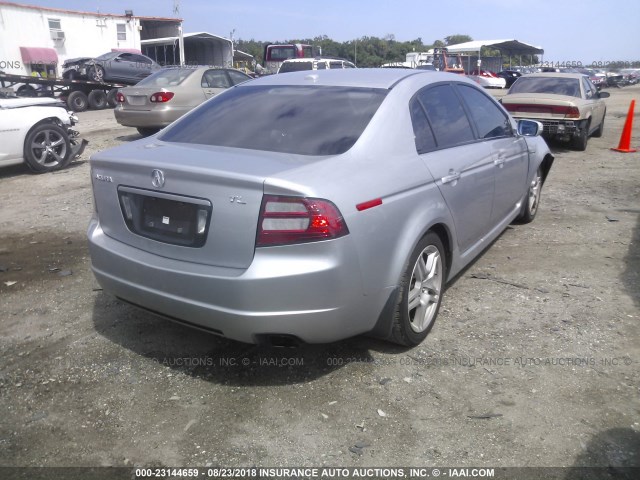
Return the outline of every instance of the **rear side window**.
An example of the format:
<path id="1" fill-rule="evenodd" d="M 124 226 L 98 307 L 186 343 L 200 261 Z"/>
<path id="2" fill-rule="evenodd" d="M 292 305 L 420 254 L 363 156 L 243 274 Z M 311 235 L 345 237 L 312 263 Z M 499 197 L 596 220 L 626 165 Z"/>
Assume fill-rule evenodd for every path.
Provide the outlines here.
<path id="1" fill-rule="evenodd" d="M 252 79 L 247 75 L 243 74 L 243 73 L 232 70 L 226 71 L 229 75 L 233 84 L 235 85 L 246 81 Z"/>
<path id="2" fill-rule="evenodd" d="M 418 93 L 418 97 L 425 110 L 433 130 L 438 148 L 444 148 L 451 147 L 469 142 L 475 140 L 471 126 L 462 106 L 451 85 L 445 84 L 425 89 Z"/>
<path id="3" fill-rule="evenodd" d="M 367 88 L 300 86 L 254 86 L 249 84 L 228 90 L 215 97 L 198 109 L 179 120 L 160 137 L 162 141 L 219 146 L 306 155 L 334 155 L 346 152 L 358 139 L 386 96 L 388 90 Z"/>
<path id="4" fill-rule="evenodd" d="M 415 97 L 411 102 L 410 106 L 411 116 L 415 138 L 416 149 L 419 154 L 425 153 L 434 150 L 436 147 L 434 136 L 424 111 L 419 101 Z"/>
<path id="5" fill-rule="evenodd" d="M 512 134 L 511 127 L 508 117 L 505 113 L 488 98 L 484 94 L 473 87 L 464 85 L 458 84 L 457 87 L 469 111 L 478 132 L 479 138 L 485 139 L 508 136 Z"/>
<path id="6" fill-rule="evenodd" d="M 202 81 L 202 86 L 206 88 L 227 88 L 231 86 L 224 70 L 219 70 L 211 69 L 213 70 L 208 70 L 204 73 Z"/>
<path id="7" fill-rule="evenodd" d="M 592 99 L 597 96 L 597 91 L 593 84 L 587 77 L 583 77 L 582 81 L 583 85 L 583 88 L 585 92 L 585 97 L 588 99 Z"/>

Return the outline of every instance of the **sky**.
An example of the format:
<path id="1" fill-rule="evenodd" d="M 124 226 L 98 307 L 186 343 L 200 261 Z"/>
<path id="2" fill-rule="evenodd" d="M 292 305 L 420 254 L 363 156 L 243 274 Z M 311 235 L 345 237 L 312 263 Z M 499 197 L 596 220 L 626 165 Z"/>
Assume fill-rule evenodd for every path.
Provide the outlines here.
<path id="1" fill-rule="evenodd" d="M 184 33 L 204 31 L 229 38 L 232 32 L 235 39 L 279 42 L 291 39 L 310 38 L 325 35 L 338 42 L 350 41 L 365 36 L 385 37 L 392 34 L 399 42 L 421 38 L 426 45 L 450 35 L 459 34 L 469 35 L 475 40 L 513 39 L 545 49 L 544 62 L 581 62 L 586 65 L 595 62 L 627 61 L 640 63 L 640 2 L 636 0 L 341 0 L 290 1 L 286 0 L 178 0 L 11 0 L 16 3 L 95 12 L 123 14 L 125 10 L 132 10 L 136 16 L 174 16 L 174 4 L 179 3 L 179 17 L 184 19 L 183 27 Z"/>

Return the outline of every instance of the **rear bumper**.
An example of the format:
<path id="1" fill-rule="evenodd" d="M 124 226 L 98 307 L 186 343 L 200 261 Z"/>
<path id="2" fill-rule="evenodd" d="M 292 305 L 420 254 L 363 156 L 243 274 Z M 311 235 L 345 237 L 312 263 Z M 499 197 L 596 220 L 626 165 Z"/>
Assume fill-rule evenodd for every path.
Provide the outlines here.
<path id="1" fill-rule="evenodd" d="M 573 136 L 579 134 L 580 124 L 582 122 L 574 121 L 556 121 L 542 120 L 543 128 L 543 135 L 550 136 Z"/>
<path id="2" fill-rule="evenodd" d="M 285 247 L 258 249 L 249 269 L 223 268 L 169 259 L 124 244 L 104 234 L 98 221 L 94 219 L 89 226 L 88 235 L 93 273 L 104 290 L 128 302 L 165 316 L 234 340 L 250 343 L 258 343 L 263 335 L 292 335 L 307 343 L 326 343 L 346 338 L 372 330 L 380 313 L 381 303 L 364 296 L 357 257 L 347 237 L 331 241 Z"/>
<path id="3" fill-rule="evenodd" d="M 571 137 L 579 134 L 585 123 L 585 120 L 560 120 L 550 119 L 545 117 L 541 118 L 537 118 L 530 116 L 522 115 L 516 115 L 512 114 L 516 120 L 527 119 L 541 122 L 543 125 L 543 130 L 542 135 L 548 138 L 555 137 Z"/>
<path id="4" fill-rule="evenodd" d="M 115 118 L 118 123 L 124 126 L 134 127 L 163 128 L 170 124 L 192 109 L 189 107 L 183 107 L 160 110 L 130 110 L 124 109 L 119 106 L 114 111 Z"/>

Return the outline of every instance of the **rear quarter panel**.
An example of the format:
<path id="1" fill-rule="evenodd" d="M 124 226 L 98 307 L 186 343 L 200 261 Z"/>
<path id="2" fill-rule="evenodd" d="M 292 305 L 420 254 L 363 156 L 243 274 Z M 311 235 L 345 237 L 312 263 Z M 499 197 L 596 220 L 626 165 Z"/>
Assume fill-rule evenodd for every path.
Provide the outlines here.
<path id="1" fill-rule="evenodd" d="M 453 232 L 451 217 L 432 176 L 417 154 L 408 105 L 410 87 L 402 82 L 391 91 L 356 144 L 347 153 L 286 172 L 265 182 L 265 192 L 274 194 L 300 191 L 309 196 L 329 199 L 337 205 L 344 217 L 350 232 L 351 241 L 355 243 L 360 267 L 364 295 L 374 295 L 382 291 L 389 291 L 398 284 L 407 259 L 420 238 L 436 223 L 442 223 Z M 358 212 L 357 204 L 380 198 L 382 205 Z M 375 298 L 379 302 L 387 298 Z"/>

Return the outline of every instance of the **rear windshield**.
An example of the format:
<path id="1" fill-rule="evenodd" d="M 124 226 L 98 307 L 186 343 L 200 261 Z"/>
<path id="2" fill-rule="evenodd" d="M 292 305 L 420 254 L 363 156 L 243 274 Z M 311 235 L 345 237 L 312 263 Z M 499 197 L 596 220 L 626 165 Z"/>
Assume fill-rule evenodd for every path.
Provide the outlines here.
<path id="1" fill-rule="evenodd" d="M 299 61 L 297 62 L 284 62 L 280 67 L 278 73 L 284 73 L 297 71 L 312 70 L 313 68 L 313 61 L 305 61 L 301 62 Z"/>
<path id="2" fill-rule="evenodd" d="M 171 68 L 160 70 L 148 76 L 136 84 L 136 86 L 155 86 L 160 87 L 175 86 L 180 84 L 196 70 L 192 68 Z"/>
<path id="3" fill-rule="evenodd" d="M 550 77 L 531 77 L 523 76 L 518 78 L 509 91 L 508 94 L 519 93 L 545 93 L 571 96 L 580 98 L 581 97 L 579 80 L 574 78 Z"/>
<path id="4" fill-rule="evenodd" d="M 197 110 L 179 120 L 159 138 L 164 141 L 230 147 L 306 155 L 332 155 L 344 153 L 357 141 L 388 92 L 383 89 L 317 86 L 247 86 L 232 88 L 217 96 Z"/>

